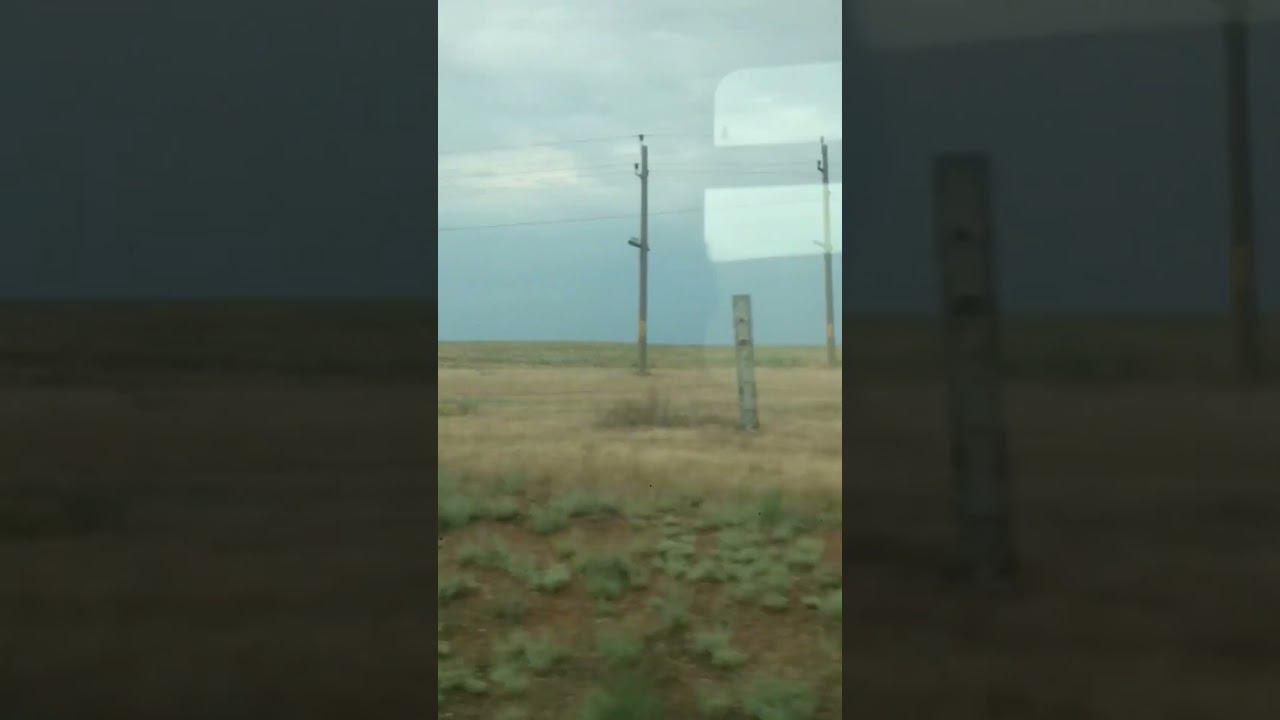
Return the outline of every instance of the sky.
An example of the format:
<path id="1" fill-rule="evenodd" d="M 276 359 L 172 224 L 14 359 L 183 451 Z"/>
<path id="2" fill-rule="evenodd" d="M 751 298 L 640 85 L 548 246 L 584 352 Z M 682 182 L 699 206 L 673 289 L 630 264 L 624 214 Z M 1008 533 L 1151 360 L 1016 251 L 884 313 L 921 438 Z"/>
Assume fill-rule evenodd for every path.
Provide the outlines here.
<path id="1" fill-rule="evenodd" d="M 439 336 L 443 341 L 492 339 L 628 341 L 637 335 L 638 253 L 627 241 L 640 235 L 639 137 L 644 132 L 649 164 L 649 341 L 656 343 L 727 343 L 733 338 L 729 310 L 733 293 L 752 293 L 757 335 L 762 342 L 822 343 L 825 334 L 821 173 L 821 137 L 828 138 L 835 293 L 840 294 L 841 183 L 841 3 L 825 0 L 785 4 L 766 2 L 544 2 L 447 0 L 439 4 Z M 476 226 L 603 217 L 611 219 L 490 228 Z"/>
<path id="2" fill-rule="evenodd" d="M 1010 312 L 1225 312 L 1227 300 L 1225 124 L 1221 35 L 1200 0 L 1044 1 L 1039 14 L 995 0 L 973 0 L 958 17 L 950 0 L 635 2 L 448 0 L 435 7 L 390 0 L 347 6 L 276 1 L 205 4 L 14 0 L 0 5 L 0 298 L 411 297 L 438 300 L 440 339 L 632 340 L 636 334 L 637 252 L 626 242 L 640 233 L 639 133 L 649 151 L 650 340 L 659 343 L 726 343 L 732 294 L 751 293 L 761 343 L 822 343 L 824 335 L 820 137 L 828 139 L 838 329 L 843 313 L 930 313 L 937 305 L 928 168 L 935 152 L 976 149 L 992 155 L 1002 305 Z M 1251 78 L 1259 287 L 1264 308 L 1280 309 L 1280 205 L 1280 132 L 1280 26 L 1273 20 L 1254 27 Z"/>
<path id="3" fill-rule="evenodd" d="M 630 165 L 639 159 L 637 132 L 649 132 L 651 235 L 649 334 L 651 342 L 729 343 L 731 294 L 752 293 L 759 342 L 820 345 L 823 338 L 821 219 L 814 134 L 832 136 L 833 218 L 838 314 L 933 313 L 938 301 L 931 232 L 930 159 L 937 152 L 978 150 L 992 156 L 1001 306 L 1012 313 L 1225 313 L 1227 306 L 1227 198 L 1222 43 L 1214 12 L 1193 2 L 1144 3 L 1044 2 L 1037 13 L 996 2 L 973 2 L 959 15 L 943 0 L 853 3 L 735 3 L 443 2 L 439 13 L 439 338 L 628 341 L 635 336 L 637 260 L 626 240 L 638 233 L 639 183 Z M 1278 136 L 1265 130 L 1280 126 L 1280 50 L 1275 22 L 1255 25 L 1252 79 L 1259 286 L 1264 308 L 1280 307 L 1280 253 L 1272 250 L 1280 219 L 1272 201 L 1280 177 Z M 840 97 L 839 131 L 824 130 L 822 92 Z M 768 115 L 732 128 L 726 143 L 722 118 L 749 112 L 752 101 Z M 834 68 L 842 87 L 821 81 L 823 68 Z M 845 142 L 852 143 L 850 177 L 844 177 Z M 613 218 L 574 224 L 556 219 Z"/>

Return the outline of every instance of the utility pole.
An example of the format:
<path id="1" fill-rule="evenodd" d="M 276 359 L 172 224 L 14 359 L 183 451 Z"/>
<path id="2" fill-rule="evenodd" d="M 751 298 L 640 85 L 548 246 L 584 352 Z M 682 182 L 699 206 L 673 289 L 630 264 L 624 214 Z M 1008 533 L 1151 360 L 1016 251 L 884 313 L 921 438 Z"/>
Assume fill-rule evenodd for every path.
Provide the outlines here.
<path id="1" fill-rule="evenodd" d="M 1246 0 L 1224 0 L 1226 16 L 1223 23 L 1227 96 L 1227 149 L 1231 188 L 1230 206 L 1231 241 L 1230 253 L 1233 333 L 1236 364 L 1240 377 L 1245 383 L 1254 384 L 1262 379 L 1263 361 L 1259 326 L 1260 322 L 1256 283 L 1254 243 L 1254 219 L 1250 136 L 1249 79 L 1248 67 L 1249 35 Z"/>
<path id="2" fill-rule="evenodd" d="M 639 311 L 638 334 L 638 375 L 648 375 L 647 362 L 647 256 L 649 251 L 648 232 L 648 180 L 649 172 L 647 147 L 644 143 L 644 134 L 639 134 L 641 162 L 635 165 L 636 174 L 641 180 L 641 212 L 640 237 L 637 242 L 633 237 L 632 244 L 639 250 Z"/>
<path id="3" fill-rule="evenodd" d="M 830 199 L 828 149 L 823 136 L 820 140 L 821 148 L 821 158 L 818 162 L 817 168 L 822 175 L 823 191 L 823 243 L 816 243 L 823 248 L 825 272 L 826 328 L 827 356 L 829 367 L 837 367 L 835 346 L 832 267 L 832 246 L 830 238 Z"/>
<path id="4" fill-rule="evenodd" d="M 943 308 L 943 340 L 952 471 L 961 544 L 972 581 L 1003 584 L 1015 578 L 1017 563 L 1012 526 L 1012 481 L 1010 475 L 1001 371 L 1001 328 L 993 228 L 990 158 L 981 154 L 945 155 L 933 159 L 935 253 L 939 261 Z"/>

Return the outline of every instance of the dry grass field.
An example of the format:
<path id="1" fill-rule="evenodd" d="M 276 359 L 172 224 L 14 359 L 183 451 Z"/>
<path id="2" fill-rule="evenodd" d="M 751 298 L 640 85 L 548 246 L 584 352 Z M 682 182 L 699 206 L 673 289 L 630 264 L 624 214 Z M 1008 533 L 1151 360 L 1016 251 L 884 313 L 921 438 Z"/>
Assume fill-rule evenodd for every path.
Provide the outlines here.
<path id="1" fill-rule="evenodd" d="M 445 531 L 440 554 L 442 665 L 449 673 L 441 704 L 456 717 L 548 717 L 582 708 L 584 718 L 689 716 L 758 717 L 994 718 L 1269 718 L 1280 716 L 1280 625 L 1273 610 L 1280 604 L 1280 391 L 1233 387 L 1222 327 L 1206 321 L 1059 323 L 1011 322 L 1007 400 L 1022 575 L 1015 589 L 983 593 L 955 584 L 947 442 L 935 344 L 919 324 L 870 323 L 863 328 L 871 348 L 853 349 L 844 378 L 821 368 L 821 352 L 763 348 L 759 375 L 763 430 L 753 437 L 733 431 L 734 385 L 728 349 L 655 348 L 653 378 L 632 376 L 627 346 L 462 344 L 439 346 L 438 436 L 440 466 L 455 474 L 450 498 L 471 488 L 501 508 L 487 515 L 479 499 L 463 528 Z M 751 509 L 767 488 L 779 488 L 797 517 L 818 513 L 806 532 L 824 541 L 824 560 L 840 559 L 826 586 L 797 571 L 785 611 L 734 602 L 734 589 L 675 572 L 630 591 L 631 637 L 645 652 L 643 691 L 613 692 L 649 713 L 594 710 L 588 698 L 609 698 L 610 650 L 597 636 L 617 637 L 617 622 L 594 606 L 575 553 L 598 544 L 644 567 L 646 547 L 675 535 L 714 559 L 724 540 L 715 505 Z M 505 610 L 512 594 L 521 598 L 523 626 L 551 628 L 542 640 L 560 652 L 528 690 L 503 691 Z M 691 640 L 663 636 L 662 597 L 683 587 L 690 601 L 689 636 L 703 623 L 722 622 L 748 658 L 740 668 L 717 667 Z M 619 514 L 585 519 L 587 528 L 536 532 L 536 521 L 562 496 L 583 489 L 614 500 Z M 751 704 L 751 687 L 772 676 L 798 678 L 789 708 L 771 716 Z M 510 547 L 527 553 L 524 561 L 548 572 L 561 557 L 569 578 L 563 591 L 538 590 L 536 571 L 524 579 L 511 569 Z M 820 594 L 825 586 L 842 593 L 843 615 L 825 617 L 795 600 Z M 508 538 L 486 566 L 481 549 L 489 536 Z M 846 638 L 840 660 L 827 643 L 839 627 Z M 681 489 L 705 498 L 699 509 L 684 509 Z M 843 512 L 823 515 L 834 497 L 843 497 Z M 515 492 L 492 478 L 521 478 Z M 837 665 L 845 672 L 843 688 L 833 686 Z M 841 538 L 827 524 L 839 518 Z"/>
<path id="2" fill-rule="evenodd" d="M 629 488 L 657 486 L 704 490 L 709 485 L 726 488 L 777 485 L 796 491 L 822 493 L 839 503 L 841 477 L 841 373 L 837 370 L 815 369 L 773 370 L 763 367 L 756 372 L 764 431 L 750 436 L 739 431 L 735 374 L 731 369 L 657 371 L 643 379 L 626 370 L 596 368 L 491 370 L 439 370 L 438 431 L 440 465 L 458 472 L 488 476 L 514 472 L 558 482 L 601 481 Z"/>
<path id="3" fill-rule="evenodd" d="M 738 430 L 735 371 L 696 362 L 702 351 L 684 348 L 655 350 L 659 364 L 685 363 L 641 378 L 606 356 L 620 355 L 616 346 L 579 347 L 580 368 L 539 362 L 528 354 L 557 353 L 557 348 L 502 345 L 479 347 L 440 345 L 437 451 L 447 486 L 441 490 L 440 606 L 442 718 L 582 718 L 589 720 L 680 717 L 841 718 L 840 595 L 841 372 L 816 366 L 822 350 L 775 350 L 765 354 L 788 369 L 760 368 L 758 376 L 762 431 L 748 435 Z M 524 656 L 509 650 L 524 643 Z"/>
<path id="4" fill-rule="evenodd" d="M 629 346 L 437 344 L 429 305 L 241 305 L 0 305 L 0 718 L 415 718 L 431 713 L 458 719 L 720 717 L 1256 719 L 1280 717 L 1280 449 L 1280 392 L 1232 387 L 1223 325 L 1207 321 L 1017 321 L 1008 326 L 1008 411 L 1022 575 L 1017 588 L 989 595 L 950 583 L 952 520 L 935 332 L 927 323 L 887 319 L 850 324 L 844 376 L 821 368 L 822 350 L 760 348 L 761 432 L 749 437 L 735 431 L 731 350 L 654 347 L 654 376 L 633 377 Z M 436 579 L 425 550 L 437 524 Z M 430 697 L 431 664 L 437 664 L 437 698 Z M 1280 353 L 1271 330 L 1273 378 Z"/>

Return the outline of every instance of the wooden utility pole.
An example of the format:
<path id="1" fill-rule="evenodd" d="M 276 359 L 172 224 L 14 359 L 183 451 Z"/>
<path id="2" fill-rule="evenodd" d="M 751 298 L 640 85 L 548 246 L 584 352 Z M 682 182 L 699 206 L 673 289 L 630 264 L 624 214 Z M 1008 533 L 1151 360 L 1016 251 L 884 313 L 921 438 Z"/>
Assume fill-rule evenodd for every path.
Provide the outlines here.
<path id="1" fill-rule="evenodd" d="M 933 167 L 935 244 L 941 271 L 944 342 L 952 466 L 961 545 L 972 579 L 980 583 L 1012 580 L 1016 564 L 1011 525 L 1011 489 L 1000 372 L 1000 330 L 997 285 L 993 257 L 993 225 L 991 215 L 989 160 L 984 155 L 945 155 L 935 159 Z"/>
<path id="2" fill-rule="evenodd" d="M 1223 24 L 1227 97 L 1227 136 L 1228 170 L 1230 177 L 1230 216 L 1231 230 L 1230 251 L 1232 318 L 1235 360 L 1240 379 L 1249 385 L 1262 381 L 1263 363 L 1260 331 L 1260 314 L 1257 295 L 1254 244 L 1254 219 L 1250 133 L 1249 72 L 1249 32 L 1246 1 L 1242 0 L 1224 0 L 1226 15 Z"/>
<path id="3" fill-rule="evenodd" d="M 759 429 L 756 384 L 754 370 L 754 345 L 750 299 L 750 295 L 734 295 L 732 299 L 734 324 L 735 348 L 741 428 L 746 431 L 754 431 Z"/>
<path id="4" fill-rule="evenodd" d="M 832 268 L 832 246 L 830 238 L 830 199 L 828 149 L 824 138 L 820 138 L 821 154 L 817 167 L 822 176 L 823 190 L 823 242 L 818 244 L 823 249 L 825 273 L 826 329 L 827 357 L 829 366 L 835 368 L 837 364 L 835 345 Z"/>
<path id="5" fill-rule="evenodd" d="M 638 333 L 638 375 L 648 375 L 647 361 L 647 256 L 649 251 L 648 232 L 648 179 L 649 173 L 647 147 L 644 143 L 644 134 L 639 135 L 641 155 L 641 162 L 635 165 L 635 171 L 641 182 L 641 209 L 640 238 L 631 242 L 639 249 L 639 310 Z"/>

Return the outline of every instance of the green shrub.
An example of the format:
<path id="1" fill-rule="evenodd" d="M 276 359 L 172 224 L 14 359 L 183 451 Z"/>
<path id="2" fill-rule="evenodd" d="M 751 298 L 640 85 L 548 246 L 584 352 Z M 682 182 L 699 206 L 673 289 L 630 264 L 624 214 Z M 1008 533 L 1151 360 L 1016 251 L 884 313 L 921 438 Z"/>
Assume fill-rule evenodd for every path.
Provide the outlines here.
<path id="1" fill-rule="evenodd" d="M 557 557 L 567 560 L 571 560 L 581 554 L 580 540 L 576 537 L 562 537 L 555 539 L 552 543 L 553 549 Z"/>
<path id="2" fill-rule="evenodd" d="M 747 659 L 746 654 L 733 647 L 730 640 L 730 634 L 727 628 L 717 628 L 699 631 L 695 633 L 692 640 L 692 650 L 698 656 L 708 658 L 714 666 L 727 669 L 737 667 L 745 663 Z"/>
<path id="3" fill-rule="evenodd" d="M 658 543 L 656 550 L 656 556 L 651 562 L 656 569 L 678 579 L 682 579 L 687 576 L 696 553 L 696 547 L 691 540 L 684 538 L 666 538 Z"/>
<path id="4" fill-rule="evenodd" d="M 475 592 L 478 588 L 475 582 L 469 578 L 462 576 L 438 580 L 438 603 L 444 605 L 456 599 Z"/>
<path id="5" fill-rule="evenodd" d="M 760 597 L 759 602 L 763 608 L 773 611 L 781 611 L 787 609 L 789 605 L 789 600 L 786 595 L 775 591 L 767 591 Z"/>
<path id="6" fill-rule="evenodd" d="M 533 573 L 532 584 L 537 591 L 550 593 L 556 592 L 565 587 L 570 582 L 571 574 L 570 566 L 560 563 L 552 565 L 543 571 Z"/>
<path id="7" fill-rule="evenodd" d="M 485 514 L 488 518 L 499 521 L 510 521 L 519 517 L 520 513 L 520 506 L 516 501 L 508 497 L 499 497 L 490 501 L 485 510 Z"/>
<path id="8" fill-rule="evenodd" d="M 591 693 L 587 698 L 580 716 L 582 720 L 666 720 L 670 717 L 663 701 L 648 678 L 633 672 L 625 672 L 609 677 L 601 688 Z"/>
<path id="9" fill-rule="evenodd" d="M 572 518 L 602 515 L 613 515 L 618 513 L 618 507 L 616 503 L 587 492 L 580 490 L 573 490 L 551 502 L 551 507 L 556 508 L 568 518 Z"/>
<path id="10" fill-rule="evenodd" d="M 463 528 L 478 516 L 478 505 L 475 500 L 461 491 L 454 480 L 447 476 L 440 476 L 438 480 L 438 524 L 441 533 Z"/>
<path id="11" fill-rule="evenodd" d="M 744 695 L 742 699 L 743 708 L 753 720 L 811 720 L 817 716 L 818 700 L 812 688 L 806 683 L 789 678 L 773 676 L 765 676 L 758 679 Z"/>
<path id="12" fill-rule="evenodd" d="M 527 479 L 524 475 L 508 473 L 501 476 L 497 483 L 497 490 L 500 494 L 510 496 L 523 496 L 527 487 Z"/>
<path id="13" fill-rule="evenodd" d="M 843 600 L 842 589 L 838 588 L 825 594 L 818 596 L 807 596 L 804 600 L 804 604 L 818 611 L 827 616 L 837 620 L 842 620 L 842 612 Z"/>
<path id="14" fill-rule="evenodd" d="M 824 543 L 820 539 L 809 537 L 797 539 L 787 551 L 786 560 L 789 565 L 805 568 L 813 568 L 820 563 L 825 551 Z"/>
<path id="15" fill-rule="evenodd" d="M 534 510 L 530 515 L 530 524 L 533 530 L 539 534 L 546 535 L 555 533 L 567 527 L 569 518 L 568 512 L 562 507 L 551 504 L 540 509 Z"/>
<path id="16" fill-rule="evenodd" d="M 759 519 L 761 524 L 767 527 L 774 527 L 781 523 L 784 518 L 782 490 L 774 488 L 765 492 L 759 502 Z"/>
<path id="17" fill-rule="evenodd" d="M 501 663 L 494 666 L 490 673 L 490 679 L 497 687 L 499 693 L 510 696 L 520 694 L 528 688 L 530 682 L 527 671 L 517 665 L 506 663 Z"/>
<path id="18" fill-rule="evenodd" d="M 757 582 L 751 579 L 736 582 L 730 585 L 728 593 L 731 598 L 740 602 L 751 602 L 759 599 L 765 592 Z"/>
<path id="19" fill-rule="evenodd" d="M 644 651 L 644 643 L 642 639 L 633 636 L 621 629 L 603 630 L 597 637 L 597 648 L 599 653 L 610 667 L 620 667 L 633 664 L 640 659 Z"/>
<path id="20" fill-rule="evenodd" d="M 500 709 L 494 717 L 494 720 L 526 720 L 530 717 L 527 710 L 521 707 L 515 706 L 507 706 Z"/>
<path id="21" fill-rule="evenodd" d="M 476 673 L 474 669 L 464 664 L 456 662 L 440 662 L 438 666 L 438 674 L 437 683 L 439 691 L 443 693 L 461 690 L 475 694 L 483 693 L 489 688 L 486 682 Z"/>
<path id="22" fill-rule="evenodd" d="M 510 568 L 514 562 L 513 556 L 503 541 L 495 537 L 483 543 L 477 542 L 472 542 L 459 546 L 455 556 L 460 564 L 466 567 L 506 570 Z"/>
<path id="23" fill-rule="evenodd" d="M 836 568 L 821 568 L 815 575 L 815 579 L 819 587 L 823 589 L 832 589 L 842 587 L 842 574 L 840 570 Z"/>
<path id="24" fill-rule="evenodd" d="M 499 640 L 495 645 L 495 665 L 507 665 L 532 671 L 536 673 L 545 673 L 568 655 L 566 649 L 554 643 L 548 633 L 544 631 L 534 635 L 520 629 L 514 631 L 505 638 Z"/>
<path id="25" fill-rule="evenodd" d="M 734 707 L 732 695 L 728 691 L 708 683 L 704 683 L 699 685 L 697 693 L 697 702 L 700 715 L 707 718 L 716 719 L 728 718 Z"/>
<path id="26" fill-rule="evenodd" d="M 690 614 L 688 597 L 683 591 L 672 591 L 662 596 L 651 598 L 650 607 L 655 610 L 658 616 L 659 623 L 658 627 L 661 632 L 673 632 L 685 628 L 688 624 Z"/>
<path id="27" fill-rule="evenodd" d="M 609 552 L 603 552 L 584 556 L 578 560 L 578 568 L 584 579 L 588 593 L 597 599 L 614 600 L 620 597 L 633 586 L 633 579 L 637 579 L 641 574 L 636 564 L 626 555 Z"/>
<path id="28" fill-rule="evenodd" d="M 527 611 L 527 606 L 524 599 L 519 596 L 514 596 L 501 599 L 495 609 L 495 614 L 499 619 L 516 624 L 521 624 Z"/>
<path id="29" fill-rule="evenodd" d="M 690 567 L 684 574 L 685 579 L 695 582 L 722 582 L 728 578 L 728 572 L 724 567 L 710 559 L 703 559 Z"/>

